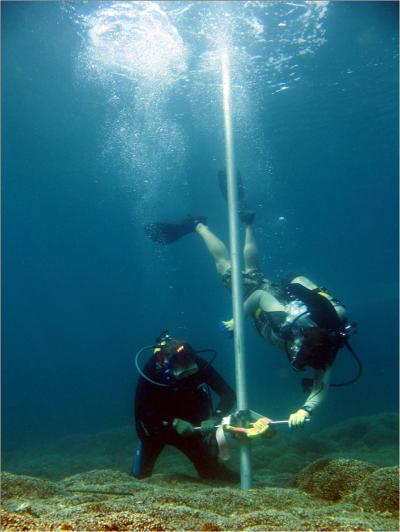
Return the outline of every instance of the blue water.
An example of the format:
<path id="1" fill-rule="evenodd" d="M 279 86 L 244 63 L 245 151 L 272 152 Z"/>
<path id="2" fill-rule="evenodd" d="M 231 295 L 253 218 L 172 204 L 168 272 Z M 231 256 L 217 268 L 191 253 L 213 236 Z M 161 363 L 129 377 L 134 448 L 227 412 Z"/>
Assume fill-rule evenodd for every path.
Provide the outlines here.
<path id="1" fill-rule="evenodd" d="M 137 4 L 33 2 L 3 2 L 2 7 L 2 431 L 3 451 L 79 432 L 91 432 L 132 423 L 135 382 L 134 354 L 141 346 L 151 344 L 164 327 L 200 348 L 213 347 L 220 353 L 214 365 L 234 385 L 233 345 L 218 333 L 218 321 L 231 317 L 230 296 L 219 281 L 213 263 L 194 234 L 162 249 L 146 238 L 142 226 L 150 221 L 193 214 L 207 216 L 210 227 L 227 240 L 227 209 L 217 187 L 216 172 L 224 166 L 223 125 L 215 36 L 226 25 L 232 30 L 233 84 L 236 160 L 245 180 L 249 201 L 256 209 L 256 231 L 266 275 L 274 279 L 289 271 L 302 272 L 344 301 L 360 332 L 351 341 L 364 366 L 363 377 L 353 386 L 331 390 L 314 423 L 324 426 L 349 417 L 398 410 L 398 2 L 268 3 L 168 2 Z M 290 370 L 284 355 L 263 343 L 250 322 L 245 325 L 248 350 L 247 375 L 250 407 L 274 418 L 283 418 L 303 403 L 299 376 Z M 358 369 L 348 352 L 341 352 L 332 380 L 341 381 L 351 379 Z M 109 24 L 108 33 L 101 33 L 101 25 Z"/>

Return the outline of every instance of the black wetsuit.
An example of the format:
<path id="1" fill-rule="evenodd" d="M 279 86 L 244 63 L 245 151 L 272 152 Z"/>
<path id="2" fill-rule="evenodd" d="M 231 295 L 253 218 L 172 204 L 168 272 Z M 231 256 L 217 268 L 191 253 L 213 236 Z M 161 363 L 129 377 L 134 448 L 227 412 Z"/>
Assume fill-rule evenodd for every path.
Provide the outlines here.
<path id="1" fill-rule="evenodd" d="M 196 426 L 213 415 L 212 404 L 208 387 L 216 393 L 220 399 L 216 409 L 222 416 L 227 414 L 235 404 L 235 394 L 231 388 L 209 363 L 197 356 L 196 361 L 199 368 L 198 372 L 185 378 L 173 385 L 166 387 L 157 386 L 140 376 L 137 387 L 135 401 L 135 408 L 136 430 L 140 441 L 136 451 L 135 462 L 132 473 L 138 478 L 145 478 L 152 474 L 153 467 L 164 446 L 171 445 L 183 452 L 192 462 L 200 477 L 214 479 L 236 480 L 236 476 L 218 462 L 218 455 L 215 439 L 199 433 L 183 436 L 178 435 L 172 426 L 172 422 L 176 418 L 186 420 Z M 155 381 L 160 382 L 160 376 L 156 370 L 153 356 L 144 368 L 144 373 Z"/>

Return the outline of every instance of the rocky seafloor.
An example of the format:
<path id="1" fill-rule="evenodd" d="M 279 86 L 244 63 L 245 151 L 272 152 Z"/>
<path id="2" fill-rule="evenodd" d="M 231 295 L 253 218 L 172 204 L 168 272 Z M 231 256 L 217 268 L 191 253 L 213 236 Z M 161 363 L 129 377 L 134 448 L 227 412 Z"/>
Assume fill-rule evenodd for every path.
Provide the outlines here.
<path id="1" fill-rule="evenodd" d="M 72 437 L 30 451 L 19 449 L 9 453 L 3 461 L 1 518 L 3 530 L 386 530 L 399 530 L 398 511 L 399 486 L 398 459 L 398 414 L 383 415 L 350 419 L 317 433 L 306 429 L 296 434 L 281 433 L 273 439 L 258 441 L 253 444 L 253 488 L 248 491 L 240 490 L 237 486 L 198 479 L 190 463 L 175 450 L 164 450 L 152 478 L 138 481 L 129 474 L 133 448 L 131 429 L 125 428 L 90 436 Z M 233 456 L 232 464 L 238 464 L 237 456 Z"/>

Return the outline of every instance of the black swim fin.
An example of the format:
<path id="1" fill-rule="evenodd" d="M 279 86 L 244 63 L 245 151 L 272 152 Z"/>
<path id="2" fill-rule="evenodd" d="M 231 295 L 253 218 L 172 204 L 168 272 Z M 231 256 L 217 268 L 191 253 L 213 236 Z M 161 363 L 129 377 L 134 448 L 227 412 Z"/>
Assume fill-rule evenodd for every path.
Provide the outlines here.
<path id="1" fill-rule="evenodd" d="M 206 223 L 205 217 L 195 217 L 189 216 L 182 221 L 176 223 L 158 222 L 147 224 L 145 227 L 145 234 L 154 241 L 164 245 L 172 243 L 178 240 L 189 233 L 194 231 L 197 224 L 200 223 Z"/>
<path id="2" fill-rule="evenodd" d="M 245 207 L 244 202 L 245 204 L 245 191 L 241 175 L 241 174 L 238 170 L 236 175 L 238 190 L 238 195 L 239 203 L 241 207 Z M 218 175 L 219 185 L 221 193 L 224 199 L 227 200 L 227 175 L 225 170 L 219 170 Z"/>
<path id="3" fill-rule="evenodd" d="M 241 173 L 237 170 L 237 177 L 239 217 L 242 222 L 247 225 L 252 225 L 255 216 L 255 212 L 249 209 L 247 205 L 245 194 L 245 189 L 241 175 Z M 218 175 L 219 185 L 221 193 L 225 200 L 227 200 L 227 176 L 225 170 L 219 170 Z"/>

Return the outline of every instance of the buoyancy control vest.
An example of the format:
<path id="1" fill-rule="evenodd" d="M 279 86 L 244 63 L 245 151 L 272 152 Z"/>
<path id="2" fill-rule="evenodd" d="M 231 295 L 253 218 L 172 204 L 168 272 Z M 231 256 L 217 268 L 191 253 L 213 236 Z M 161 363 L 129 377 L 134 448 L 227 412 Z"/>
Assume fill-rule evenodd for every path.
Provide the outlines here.
<path id="1" fill-rule="evenodd" d="M 328 291 L 324 288 L 317 286 L 305 277 L 296 277 L 286 285 L 285 290 L 288 299 L 286 323 L 295 331 L 296 324 L 300 325 L 302 318 L 306 317 L 312 321 L 316 326 L 329 332 L 337 337 L 338 341 L 345 336 L 346 327 L 348 322 L 345 307 L 339 300 L 331 296 Z"/>

